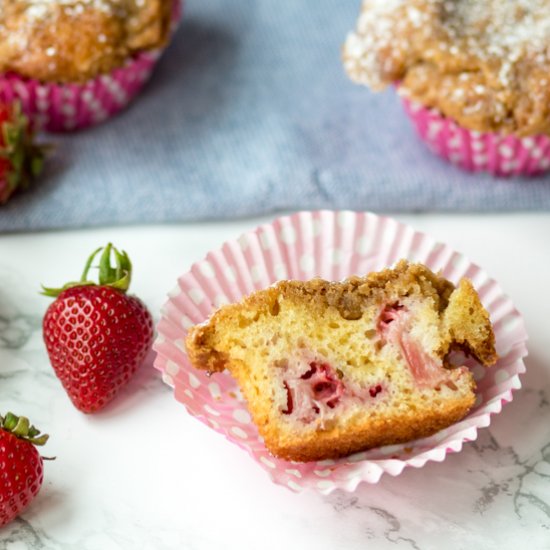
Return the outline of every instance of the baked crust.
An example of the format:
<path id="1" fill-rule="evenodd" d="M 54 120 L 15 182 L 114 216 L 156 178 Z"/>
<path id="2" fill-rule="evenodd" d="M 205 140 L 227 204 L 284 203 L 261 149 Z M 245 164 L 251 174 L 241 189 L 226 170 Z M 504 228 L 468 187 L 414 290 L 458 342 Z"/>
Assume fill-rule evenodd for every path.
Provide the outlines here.
<path id="1" fill-rule="evenodd" d="M 420 407 L 413 413 L 386 414 L 383 418 L 375 419 L 347 429 L 339 426 L 327 431 L 312 432 L 303 437 L 294 437 L 286 441 L 275 436 L 272 429 L 263 431 L 266 444 L 273 454 L 283 459 L 301 462 L 339 458 L 371 448 L 402 443 L 430 436 L 464 418 L 474 403 L 474 393 L 475 385 L 471 382 L 472 391 L 468 397 L 449 403 L 445 407 L 438 410 L 428 407 Z"/>
<path id="2" fill-rule="evenodd" d="M 346 71 L 353 80 L 378 91 L 391 84 L 400 83 L 400 93 L 457 121 L 461 126 L 476 131 L 513 133 L 519 136 L 550 134 L 550 0 L 484 0 L 364 0 L 356 31 L 348 36 L 343 52 Z"/>
<path id="3" fill-rule="evenodd" d="M 173 0 L 3 0 L 0 4 L 0 72 L 15 72 L 23 76 L 46 82 L 84 82 L 121 66 L 132 56 L 140 52 L 162 47 L 168 40 Z"/>

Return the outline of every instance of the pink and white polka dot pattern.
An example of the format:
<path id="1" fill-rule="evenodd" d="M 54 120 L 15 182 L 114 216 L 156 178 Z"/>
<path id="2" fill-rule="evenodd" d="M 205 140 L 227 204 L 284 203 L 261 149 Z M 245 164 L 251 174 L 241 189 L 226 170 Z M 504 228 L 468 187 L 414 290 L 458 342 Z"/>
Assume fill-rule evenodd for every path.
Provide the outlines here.
<path id="1" fill-rule="evenodd" d="M 505 135 L 497 133 L 483 133 L 465 129 L 449 118 L 432 109 L 428 109 L 403 97 L 404 106 L 418 133 L 432 151 L 465 170 L 477 172 L 479 171 L 488 172 L 496 176 L 506 176 L 523 175 L 534 176 L 550 170 L 550 137 L 543 135 L 519 138 L 513 135 Z"/>
<path id="2" fill-rule="evenodd" d="M 392 219 L 367 213 L 320 211 L 303 212 L 276 220 L 225 244 L 218 250 L 212 251 L 180 278 L 163 309 L 154 348 L 157 352 L 155 367 L 161 371 L 164 381 L 174 389 L 175 396 L 191 414 L 248 452 L 275 482 L 297 492 L 308 488 L 327 494 L 338 488 L 353 492 L 360 482 L 376 483 L 385 472 L 396 477 L 407 466 L 420 467 L 429 461 L 442 461 L 448 452 L 459 452 L 464 442 L 476 439 L 478 428 L 489 426 L 492 414 L 499 413 L 503 404 L 512 400 L 512 391 L 521 387 L 519 375 L 525 371 L 523 359 L 526 355 L 526 333 L 522 317 L 497 283 L 480 268 L 449 247 Z M 421 262 L 456 283 L 464 276 L 471 279 L 491 317 L 495 331 L 499 361 L 493 368 L 485 369 L 470 363 L 478 385 L 476 405 L 465 419 L 431 437 L 399 445 L 388 446 L 359 453 L 343 459 L 306 463 L 294 463 L 274 458 L 266 449 L 253 423 L 234 380 L 225 372 L 209 377 L 191 366 L 183 343 L 190 327 L 205 320 L 221 304 L 237 301 L 250 292 L 265 288 L 278 280 L 288 278 L 304 280 L 317 276 L 330 280 L 339 280 L 353 274 L 363 274 L 390 266 L 402 258 Z"/>
<path id="3" fill-rule="evenodd" d="M 142 52 L 127 61 L 125 65 L 111 72 L 81 84 L 65 83 L 67 84 L 44 83 L 37 80 L 23 77 L 15 73 L 0 74 L 0 100 L 9 102 L 19 100 L 25 113 L 30 118 L 37 129 L 53 132 L 64 132 L 87 128 L 104 121 L 122 111 L 139 93 L 151 75 L 162 50 Z M 182 4 L 175 0 L 172 17 L 174 30 L 181 16 Z"/>

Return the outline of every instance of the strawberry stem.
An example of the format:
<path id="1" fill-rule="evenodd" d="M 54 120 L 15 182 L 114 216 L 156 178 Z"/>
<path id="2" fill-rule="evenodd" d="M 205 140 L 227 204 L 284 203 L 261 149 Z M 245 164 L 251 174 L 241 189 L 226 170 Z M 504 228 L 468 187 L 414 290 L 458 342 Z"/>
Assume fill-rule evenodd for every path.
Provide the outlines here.
<path id="1" fill-rule="evenodd" d="M 125 251 L 120 251 L 109 242 L 105 247 L 101 247 L 95 250 L 89 257 L 85 265 L 80 281 L 76 282 L 70 282 L 59 288 L 53 288 L 42 286 L 42 294 L 51 297 L 56 297 L 66 289 L 81 286 L 87 286 L 96 285 L 96 283 L 88 279 L 88 274 L 97 255 L 102 251 L 99 261 L 98 270 L 99 268 L 98 281 L 99 286 L 107 286 L 125 292 L 129 289 L 131 279 L 132 265 L 130 259 Z M 111 264 L 111 256 L 114 255 L 115 263 L 115 268 Z"/>
<path id="2" fill-rule="evenodd" d="M 44 445 L 48 441 L 49 436 L 45 434 L 40 435 L 40 431 L 32 425 L 30 425 L 29 419 L 23 416 L 19 417 L 9 411 L 3 418 L 0 414 L 0 428 L 7 432 L 11 433 L 17 437 L 38 446 Z"/>
<path id="3" fill-rule="evenodd" d="M 110 258 L 111 260 L 111 250 L 112 246 L 109 242 L 104 249 L 100 259 L 99 266 L 99 281 L 100 285 L 105 285 L 115 280 L 116 276 L 116 270 L 112 268 Z"/>
<path id="4" fill-rule="evenodd" d="M 88 273 L 91 267 L 93 261 L 97 255 L 102 249 L 103 248 L 99 247 L 90 255 L 85 265 L 82 276 L 81 277 L 80 282 L 84 282 L 87 281 L 88 277 Z"/>
<path id="5" fill-rule="evenodd" d="M 100 259 L 99 268 L 99 284 L 102 286 L 109 286 L 124 291 L 128 290 L 130 283 L 132 266 L 129 258 L 125 251 L 119 252 L 110 242 L 104 249 Z M 111 267 L 111 250 L 114 254 L 115 258 L 116 268 Z"/>

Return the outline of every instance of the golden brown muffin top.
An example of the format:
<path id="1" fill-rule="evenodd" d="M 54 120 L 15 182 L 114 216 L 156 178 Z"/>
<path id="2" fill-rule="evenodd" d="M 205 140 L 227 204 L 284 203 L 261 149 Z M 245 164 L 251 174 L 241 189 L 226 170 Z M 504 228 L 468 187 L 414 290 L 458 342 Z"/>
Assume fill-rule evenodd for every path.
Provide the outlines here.
<path id="1" fill-rule="evenodd" d="M 193 327 L 187 336 L 186 343 L 188 353 L 194 367 L 212 372 L 224 370 L 226 361 L 210 344 L 218 325 L 230 325 L 232 321 L 243 328 L 252 321 L 242 313 L 253 313 L 252 318 L 263 315 L 278 316 L 280 298 L 298 304 L 306 304 L 311 310 L 321 317 L 325 309 L 334 308 L 345 320 L 357 320 L 362 317 L 366 305 L 386 301 L 389 294 L 408 295 L 414 288 L 418 294 L 431 299 L 440 312 L 447 309 L 457 323 L 467 329 L 471 323 L 476 324 L 479 334 L 475 342 L 475 355 L 485 364 L 490 365 L 496 361 L 495 341 L 488 314 L 483 307 L 470 281 L 461 281 L 461 292 L 456 294 L 454 301 L 449 301 L 455 289 L 454 285 L 422 264 L 412 264 L 405 260 L 400 260 L 395 267 L 371 273 L 363 277 L 353 276 L 341 282 L 331 282 L 318 278 L 307 281 L 283 280 L 268 288 L 251 294 L 239 303 L 226 305 L 217 310 L 207 322 Z"/>
<path id="2" fill-rule="evenodd" d="M 0 72 L 13 71 L 23 76 L 50 82 L 83 82 L 121 66 L 130 57 L 139 52 L 162 47 L 165 43 L 169 33 L 172 0 L 0 0 Z"/>
<path id="3" fill-rule="evenodd" d="M 479 131 L 500 131 L 522 135 L 550 134 L 550 0 L 364 0 L 356 31 L 349 35 L 344 47 L 345 69 L 353 80 L 379 91 L 390 84 L 401 82 L 400 90 L 403 94 L 456 120 L 464 127 Z"/>

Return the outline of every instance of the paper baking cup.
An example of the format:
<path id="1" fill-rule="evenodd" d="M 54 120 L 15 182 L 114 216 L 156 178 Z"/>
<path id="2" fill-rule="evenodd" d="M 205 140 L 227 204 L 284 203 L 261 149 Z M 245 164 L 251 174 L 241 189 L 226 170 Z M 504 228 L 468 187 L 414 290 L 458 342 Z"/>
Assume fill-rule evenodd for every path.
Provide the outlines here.
<path id="1" fill-rule="evenodd" d="M 406 466 L 421 467 L 429 461 L 443 461 L 447 453 L 460 451 L 464 442 L 476 440 L 478 428 L 489 426 L 492 414 L 500 412 L 503 404 L 512 400 L 512 391 L 521 387 L 519 375 L 525 371 L 523 359 L 526 355 L 526 333 L 522 317 L 497 283 L 480 268 L 452 248 L 392 219 L 367 213 L 321 211 L 299 213 L 289 217 L 283 217 L 227 242 L 218 250 L 211 252 L 180 278 L 163 309 L 154 348 L 157 352 L 155 367 L 161 371 L 164 381 L 174 389 L 175 396 L 191 414 L 248 452 L 275 482 L 297 492 L 309 488 L 327 494 L 338 488 L 352 492 L 361 482 L 376 483 L 385 472 L 396 477 Z M 316 276 L 331 280 L 340 280 L 353 274 L 361 275 L 393 265 L 401 258 L 423 263 L 457 284 L 462 277 L 468 277 L 477 289 L 493 323 L 499 360 L 490 370 L 470 362 L 478 386 L 475 406 L 466 418 L 430 437 L 398 445 L 387 446 L 355 454 L 346 458 L 305 463 L 296 463 L 274 458 L 265 447 L 253 423 L 234 380 L 225 372 L 210 377 L 192 367 L 187 356 L 184 341 L 189 328 L 206 320 L 215 309 L 223 304 L 237 301 L 253 291 L 263 289 L 280 279 L 306 280 Z"/>
<path id="2" fill-rule="evenodd" d="M 127 61 L 125 65 L 106 74 L 81 84 L 75 83 L 55 84 L 22 77 L 15 73 L 0 74 L 0 100 L 9 102 L 19 100 L 23 110 L 38 130 L 44 130 L 52 132 L 63 132 L 86 128 L 104 121 L 122 111 L 139 93 L 150 77 L 163 49 L 149 52 L 142 52 Z M 172 25 L 174 31 L 181 16 L 182 5 L 178 0 L 173 4 Z"/>
<path id="3" fill-rule="evenodd" d="M 496 176 L 507 176 L 520 175 L 535 176 L 550 169 L 550 137 L 543 135 L 519 138 L 515 136 L 496 133 L 485 133 L 468 130 L 460 126 L 451 119 L 441 115 L 438 111 L 426 108 L 403 97 L 404 106 L 418 133 L 432 151 L 456 165 L 466 170 L 488 172 Z"/>

